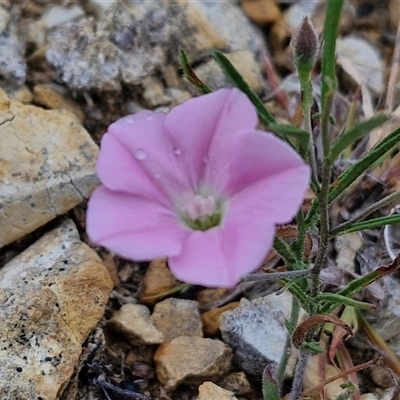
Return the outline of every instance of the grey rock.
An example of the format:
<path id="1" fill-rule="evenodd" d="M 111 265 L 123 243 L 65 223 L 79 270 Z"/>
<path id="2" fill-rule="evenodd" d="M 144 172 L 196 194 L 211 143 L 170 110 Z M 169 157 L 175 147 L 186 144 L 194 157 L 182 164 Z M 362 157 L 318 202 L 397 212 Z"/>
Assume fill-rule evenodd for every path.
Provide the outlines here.
<path id="1" fill-rule="evenodd" d="M 291 295 L 285 292 L 279 295 L 273 294 L 250 301 L 242 299 L 238 308 L 232 311 L 228 311 L 223 313 L 220 318 L 220 328 L 223 340 L 226 343 L 234 350 L 235 361 L 239 364 L 243 371 L 252 375 L 260 375 L 267 364 L 272 363 L 279 363 L 285 349 L 284 347 L 287 331 L 285 325 L 285 320 L 289 319 L 291 307 Z"/>
<path id="2" fill-rule="evenodd" d="M 160 0 L 152 2 L 142 0 L 113 4 L 102 13 L 97 22 L 92 19 L 82 19 L 78 22 L 65 24 L 56 28 L 49 37 L 49 47 L 46 54 L 48 62 L 54 66 L 60 77 L 72 90 L 104 90 L 117 91 L 121 89 L 121 84 L 130 85 L 142 84 L 143 79 L 160 71 L 168 62 L 178 63 L 178 47 L 187 50 L 192 61 L 198 61 L 209 55 L 211 51 L 217 49 L 230 51 L 243 50 L 258 52 L 263 40 L 261 34 L 245 17 L 238 5 L 231 2 L 188 1 Z"/>
<path id="3" fill-rule="evenodd" d="M 23 55 L 24 51 L 25 51 L 23 42 L 17 35 L 16 25 L 15 24 L 11 17 L 10 12 L 11 7 L 7 7 L 7 3 L 3 3 L 0 7 L 0 75 L 7 79 L 19 84 L 23 84 L 26 78 L 27 68 Z"/>

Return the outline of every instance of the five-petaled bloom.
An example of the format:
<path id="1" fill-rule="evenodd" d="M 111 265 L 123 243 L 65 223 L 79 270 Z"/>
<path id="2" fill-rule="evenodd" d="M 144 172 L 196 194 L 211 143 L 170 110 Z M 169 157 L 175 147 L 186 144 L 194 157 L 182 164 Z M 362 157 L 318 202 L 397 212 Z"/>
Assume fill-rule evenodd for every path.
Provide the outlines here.
<path id="1" fill-rule="evenodd" d="M 143 111 L 125 117 L 112 124 L 103 138 L 96 171 L 102 183 L 93 193 L 88 204 L 87 231 L 92 243 L 108 248 L 124 258 L 141 261 L 167 256 L 171 270 L 177 277 L 186 282 L 213 287 L 222 286 L 233 287 L 244 274 L 252 272 L 260 265 L 270 248 L 274 237 L 275 225 L 290 222 L 300 206 L 309 182 L 310 169 L 292 148 L 272 134 L 255 130 L 258 123 L 256 111 L 245 95 L 236 89 L 221 89 L 213 93 L 193 98 L 174 108 L 167 114 Z"/>

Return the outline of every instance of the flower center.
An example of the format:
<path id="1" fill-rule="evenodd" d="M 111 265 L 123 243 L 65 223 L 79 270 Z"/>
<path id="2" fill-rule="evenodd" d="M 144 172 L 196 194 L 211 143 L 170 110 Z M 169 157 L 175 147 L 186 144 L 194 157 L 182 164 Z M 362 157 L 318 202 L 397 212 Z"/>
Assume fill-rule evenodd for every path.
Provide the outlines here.
<path id="1" fill-rule="evenodd" d="M 182 220 L 187 226 L 195 230 L 200 230 L 205 231 L 220 224 L 222 217 L 222 204 L 212 195 L 203 196 L 201 195 L 197 194 L 186 200 L 180 208 Z"/>

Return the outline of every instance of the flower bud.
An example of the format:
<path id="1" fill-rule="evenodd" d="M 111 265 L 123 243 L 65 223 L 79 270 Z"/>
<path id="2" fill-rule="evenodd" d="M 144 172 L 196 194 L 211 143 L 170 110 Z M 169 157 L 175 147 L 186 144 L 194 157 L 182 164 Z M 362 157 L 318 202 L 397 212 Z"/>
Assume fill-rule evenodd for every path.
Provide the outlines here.
<path id="1" fill-rule="evenodd" d="M 291 45 L 293 52 L 294 60 L 297 68 L 299 72 L 304 70 L 311 71 L 316 62 L 319 48 L 319 41 L 318 36 L 309 20 L 307 16 L 305 16 L 300 26 L 296 32 L 293 36 L 291 41 Z"/>

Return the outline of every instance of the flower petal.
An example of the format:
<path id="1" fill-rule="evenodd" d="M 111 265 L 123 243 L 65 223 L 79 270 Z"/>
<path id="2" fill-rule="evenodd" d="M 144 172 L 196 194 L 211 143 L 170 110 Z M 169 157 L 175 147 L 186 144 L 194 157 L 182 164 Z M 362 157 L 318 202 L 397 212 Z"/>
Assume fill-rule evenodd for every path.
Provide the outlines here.
<path id="1" fill-rule="evenodd" d="M 265 190 L 263 201 L 268 201 L 273 208 L 281 210 L 285 214 L 285 208 L 289 210 L 299 205 L 309 184 L 310 174 L 309 168 L 297 153 L 284 142 L 270 133 L 258 131 L 243 131 L 224 147 L 220 149 L 219 156 L 210 160 L 209 166 L 205 180 L 212 183 L 218 189 L 221 196 L 229 198 L 242 190 L 246 190 L 255 184 L 264 181 L 261 185 Z M 255 196 L 261 198 L 255 192 Z M 289 211 L 290 216 L 293 211 Z"/>
<path id="2" fill-rule="evenodd" d="M 215 92 L 192 99 L 174 108 L 167 116 L 165 120 L 165 126 L 173 143 L 188 174 L 194 191 L 202 181 L 203 175 L 213 147 L 219 147 L 211 143 L 217 142 L 223 145 L 239 130 L 255 128 L 258 122 L 257 115 L 253 106 L 244 94 L 236 89 L 222 89 Z"/>
<path id="3" fill-rule="evenodd" d="M 164 129 L 165 114 L 143 110 L 134 115 L 130 115 L 115 122 L 108 129 L 108 133 L 121 143 L 131 155 L 137 167 L 142 169 L 142 174 L 147 174 L 149 180 L 152 180 L 156 186 L 172 199 L 178 194 L 189 191 L 191 189 L 189 180 L 185 170 L 186 166 L 178 164 L 174 147 Z M 131 172 L 135 174 L 135 170 Z"/>
<path id="4" fill-rule="evenodd" d="M 110 134 L 105 134 L 102 139 L 101 144 L 101 149 L 96 166 L 97 173 L 103 185 L 113 191 L 117 191 L 137 195 L 159 201 L 168 205 L 168 200 L 164 194 L 159 188 L 151 175 L 145 170 L 139 160 L 135 159 L 125 146 L 114 136 Z"/>
<path id="5" fill-rule="evenodd" d="M 183 239 L 187 232 L 179 223 L 173 210 L 161 205 L 157 202 L 123 193 L 111 191 L 100 185 L 93 193 L 89 201 L 87 212 L 87 232 L 91 241 L 96 245 L 103 246 L 113 251 L 122 257 L 134 260 L 149 260 L 154 258 L 180 254 Z"/>
<path id="6" fill-rule="evenodd" d="M 270 219 L 270 215 L 265 213 L 263 207 L 258 203 L 256 198 L 237 198 L 232 201 L 223 220 L 223 225 L 203 232 L 195 230 L 186 237 L 181 254 L 169 258 L 169 263 L 171 270 L 179 279 L 192 283 L 207 286 L 218 286 L 231 287 L 238 283 L 242 276 L 253 271 L 259 267 L 271 246 L 275 231 L 275 226 Z"/>

